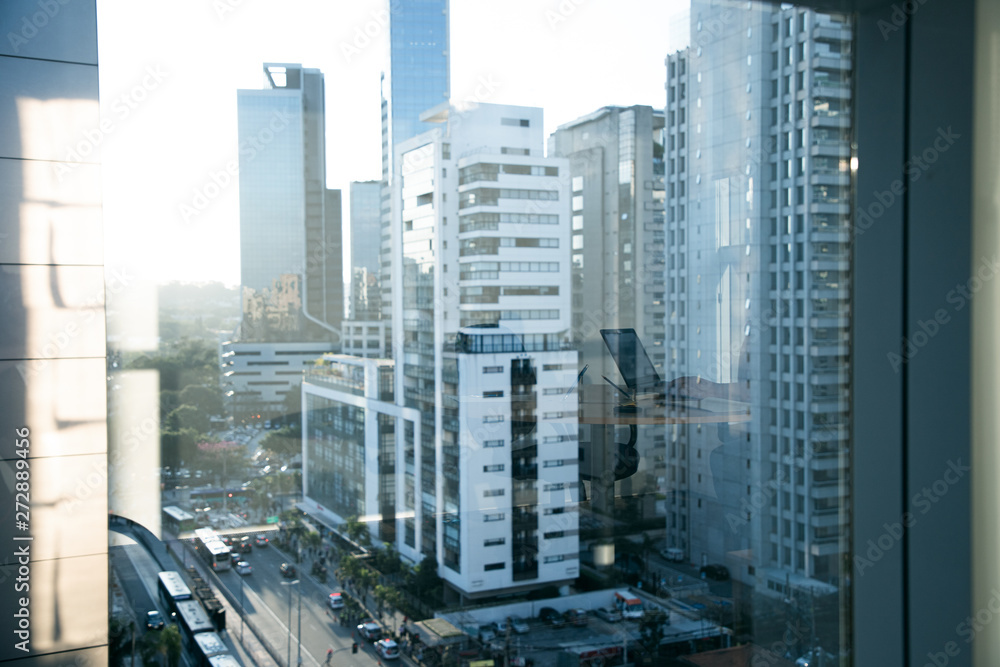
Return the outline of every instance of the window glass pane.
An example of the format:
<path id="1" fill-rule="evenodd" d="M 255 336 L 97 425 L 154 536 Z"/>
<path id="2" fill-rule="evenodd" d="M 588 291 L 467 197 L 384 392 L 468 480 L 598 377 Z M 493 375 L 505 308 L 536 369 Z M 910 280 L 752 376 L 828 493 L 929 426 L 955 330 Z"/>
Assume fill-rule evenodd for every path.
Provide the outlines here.
<path id="1" fill-rule="evenodd" d="M 606 610 L 577 637 L 613 657 L 623 644 L 607 617 L 626 615 L 628 653 L 656 661 L 750 642 L 779 658 L 833 665 L 847 659 L 848 492 L 852 28 L 848 20 L 785 4 L 691 1 L 689 7 L 551 9 L 513 52 L 502 36 L 527 27 L 514 9 L 424 0 L 372 12 L 316 3 L 305 25 L 247 3 L 220 2 L 194 19 L 175 9 L 140 10 L 115 0 L 102 4 L 102 116 L 111 123 L 104 147 L 109 266 L 124 266 L 128 287 L 108 297 L 110 439 L 129 466 L 112 466 L 111 511 L 139 520 L 214 571 L 232 569 L 200 527 L 260 545 L 261 563 L 294 563 L 333 588 L 372 581 L 369 608 L 384 607 L 387 627 L 437 613 L 464 630 L 524 612 L 510 605 L 536 597 L 558 609 Z M 541 76 L 515 106 L 500 91 L 507 74 L 483 75 L 486 51 L 537 62 L 575 62 L 561 77 Z M 191 21 L 214 37 L 212 49 L 165 41 L 132 44 L 137 25 L 186 28 Z M 589 20 L 627 18 L 635 31 L 594 55 Z M 637 607 L 670 620 L 658 642 L 641 636 Z M 556 663 L 542 640 L 520 652 L 540 665 Z M 592 85 L 595 65 L 620 73 L 607 91 Z M 289 598 L 275 594 L 261 602 L 286 619 Z M 550 32 L 561 33 L 558 59 Z M 370 84 L 384 70 L 379 93 Z"/>

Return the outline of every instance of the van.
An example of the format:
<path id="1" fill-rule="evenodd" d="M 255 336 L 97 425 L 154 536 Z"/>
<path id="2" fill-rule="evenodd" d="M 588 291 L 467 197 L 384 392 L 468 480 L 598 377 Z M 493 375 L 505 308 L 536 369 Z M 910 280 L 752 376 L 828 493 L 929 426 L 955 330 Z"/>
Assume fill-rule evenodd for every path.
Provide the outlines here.
<path id="1" fill-rule="evenodd" d="M 671 562 L 683 562 L 685 559 L 685 554 L 683 549 L 677 548 L 666 548 L 660 552 L 662 557 Z"/>
<path id="2" fill-rule="evenodd" d="M 615 591 L 614 598 L 614 605 L 621 613 L 624 619 L 638 619 L 644 617 L 644 612 L 642 602 L 637 596 L 626 590 Z"/>

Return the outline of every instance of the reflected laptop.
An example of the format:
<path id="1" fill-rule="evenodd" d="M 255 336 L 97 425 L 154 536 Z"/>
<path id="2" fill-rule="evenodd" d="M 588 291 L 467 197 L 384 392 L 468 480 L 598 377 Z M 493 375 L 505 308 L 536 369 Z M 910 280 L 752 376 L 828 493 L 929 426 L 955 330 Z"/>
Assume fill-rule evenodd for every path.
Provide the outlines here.
<path id="1" fill-rule="evenodd" d="M 660 398 L 666 398 L 666 385 L 658 375 L 634 329 L 602 329 L 601 334 L 629 390 L 636 394 L 655 394 Z"/>

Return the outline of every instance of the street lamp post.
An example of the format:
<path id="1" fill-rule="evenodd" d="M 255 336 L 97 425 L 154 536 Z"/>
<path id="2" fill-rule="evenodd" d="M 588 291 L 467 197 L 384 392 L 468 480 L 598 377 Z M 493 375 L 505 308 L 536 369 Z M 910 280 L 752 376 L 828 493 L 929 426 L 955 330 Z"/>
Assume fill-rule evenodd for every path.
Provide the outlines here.
<path id="1" fill-rule="evenodd" d="M 297 638 L 298 644 L 297 665 L 302 666 L 301 647 L 301 584 L 298 587 L 298 619 Z"/>
<path id="2" fill-rule="evenodd" d="M 290 582 L 282 582 L 282 585 L 288 587 L 288 597 L 287 630 L 287 661 L 286 665 L 290 667 L 291 663 L 291 611 L 292 607 L 291 592 L 291 586 L 299 584 L 299 580 L 297 579 Z"/>
<path id="3" fill-rule="evenodd" d="M 244 580 L 245 578 L 242 574 L 240 577 L 240 606 L 241 628 L 240 638 L 241 644 L 243 641 L 243 629 L 245 622 L 244 590 Z"/>

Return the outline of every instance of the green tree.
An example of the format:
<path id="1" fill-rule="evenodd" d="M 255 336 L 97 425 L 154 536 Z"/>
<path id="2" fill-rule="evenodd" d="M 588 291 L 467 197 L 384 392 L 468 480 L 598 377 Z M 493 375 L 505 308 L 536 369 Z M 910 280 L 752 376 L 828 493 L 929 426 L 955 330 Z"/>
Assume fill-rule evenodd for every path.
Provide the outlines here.
<path id="1" fill-rule="evenodd" d="M 198 434 L 191 429 L 182 429 L 180 430 L 165 430 L 161 432 L 161 450 L 165 465 L 169 465 L 175 468 L 180 466 L 181 462 L 189 463 L 193 460 L 197 452 L 196 445 Z"/>
<path id="2" fill-rule="evenodd" d="M 414 571 L 413 584 L 414 592 L 420 597 L 425 598 L 428 596 L 433 596 L 438 588 L 441 584 L 441 580 L 437 570 L 437 561 L 432 555 L 425 555 L 421 562 Z"/>
<path id="3" fill-rule="evenodd" d="M 197 406 L 203 413 L 211 416 L 220 415 L 223 411 L 223 402 L 218 388 L 202 385 L 187 385 L 179 393 L 179 403 L 183 405 Z"/>
<path id="4" fill-rule="evenodd" d="M 210 429 L 210 423 L 208 418 L 202 411 L 195 407 L 190 405 L 180 405 L 169 414 L 165 420 L 165 424 L 168 430 L 176 431 L 184 429 L 190 429 L 200 434 L 207 433 Z"/>
<path id="5" fill-rule="evenodd" d="M 370 541 L 369 533 L 365 524 L 358 520 L 357 516 L 351 516 L 345 521 L 344 529 L 350 540 L 358 544 L 367 545 Z"/>
<path id="6" fill-rule="evenodd" d="M 301 426 L 297 427 L 287 427 L 268 432 L 260 441 L 260 447 L 265 450 L 269 451 L 281 459 L 287 459 L 302 453 L 302 447 Z"/>
<path id="7" fill-rule="evenodd" d="M 129 651 L 131 642 L 133 624 L 124 620 L 120 617 L 114 615 L 109 622 L 109 667 L 118 667 Z"/>
<path id="8" fill-rule="evenodd" d="M 664 626 L 669 622 L 669 618 L 665 612 L 659 609 L 647 610 L 639 623 L 640 644 L 647 655 L 656 658 L 660 643 L 664 637 Z"/>

